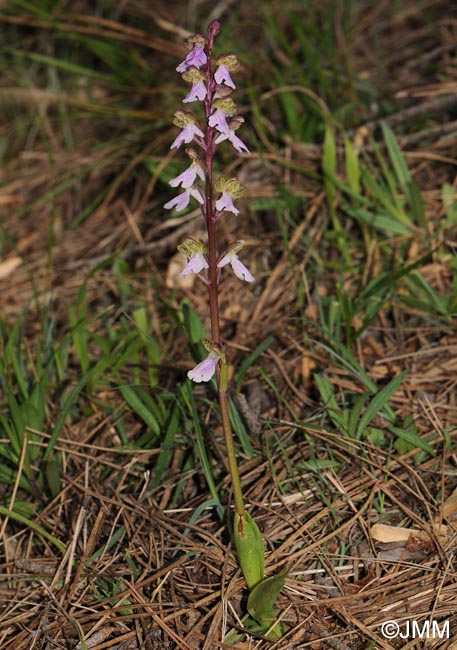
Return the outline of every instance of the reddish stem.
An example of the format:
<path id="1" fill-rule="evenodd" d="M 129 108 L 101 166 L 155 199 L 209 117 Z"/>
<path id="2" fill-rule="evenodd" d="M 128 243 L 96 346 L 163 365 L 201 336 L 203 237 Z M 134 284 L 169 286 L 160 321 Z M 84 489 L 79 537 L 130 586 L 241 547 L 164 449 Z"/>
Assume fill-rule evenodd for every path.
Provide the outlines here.
<path id="1" fill-rule="evenodd" d="M 208 289 L 210 312 L 212 341 L 222 350 L 222 344 L 220 330 L 220 318 L 218 296 L 218 282 L 216 229 L 217 217 L 213 204 L 212 178 L 213 174 L 213 159 L 215 151 L 214 139 L 217 132 L 209 123 L 216 84 L 212 77 L 211 55 L 214 36 L 218 33 L 220 26 L 217 21 L 213 21 L 208 28 L 208 36 L 206 48 L 207 59 L 206 72 L 206 82 L 207 94 L 204 102 L 205 112 L 205 135 L 204 139 L 205 159 L 205 195 L 203 211 L 207 227 L 208 259 Z M 226 359 L 223 369 L 219 363 L 216 369 L 216 375 L 218 391 L 218 397 L 229 466 L 231 477 L 236 511 L 239 516 L 244 516 L 245 510 L 233 436 L 230 424 L 227 391 L 227 370 Z"/>
<path id="2" fill-rule="evenodd" d="M 217 242 L 216 237 L 216 218 L 213 205 L 212 174 L 214 151 L 214 141 L 215 129 L 209 125 L 208 121 L 210 117 L 215 85 L 212 78 L 211 57 L 211 49 L 212 43 L 209 38 L 207 49 L 206 81 L 207 93 L 204 104 L 206 125 L 205 136 L 205 200 L 203 209 L 207 227 L 208 247 L 208 290 L 211 325 L 211 338 L 218 347 L 222 345 L 220 333 L 220 322 L 218 296 Z"/>

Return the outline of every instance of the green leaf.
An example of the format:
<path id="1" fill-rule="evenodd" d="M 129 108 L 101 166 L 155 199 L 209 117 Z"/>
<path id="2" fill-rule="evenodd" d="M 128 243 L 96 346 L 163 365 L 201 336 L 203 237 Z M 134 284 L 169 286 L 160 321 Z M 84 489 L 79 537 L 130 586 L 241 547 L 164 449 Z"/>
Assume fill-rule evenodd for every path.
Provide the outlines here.
<path id="1" fill-rule="evenodd" d="M 448 312 L 446 305 L 442 297 L 438 294 L 421 274 L 418 270 L 415 272 L 411 273 L 407 279 L 407 282 L 411 289 L 423 294 L 426 298 L 425 302 L 433 306 L 437 313 L 444 316 L 451 316 Z"/>
<path id="2" fill-rule="evenodd" d="M 189 347 L 192 357 L 195 361 L 199 362 L 206 357 L 207 352 L 201 342 L 203 338 L 207 338 L 207 334 L 202 322 L 198 315 L 187 302 L 182 303 L 182 314 L 183 322 L 189 341 Z"/>
<path id="3" fill-rule="evenodd" d="M 242 515 L 235 513 L 234 520 L 234 537 L 239 563 L 248 587 L 250 590 L 264 578 L 264 549 L 263 540 L 257 525 L 249 514 L 245 511 Z"/>
<path id="4" fill-rule="evenodd" d="M 254 457 L 254 450 L 250 438 L 243 421 L 240 416 L 239 411 L 233 400 L 230 397 L 228 401 L 230 422 L 232 426 L 233 431 L 238 438 L 242 446 L 243 453 L 248 459 Z"/>
<path id="5" fill-rule="evenodd" d="M 378 200 L 383 208 L 383 212 L 394 217 L 406 226 L 411 226 L 411 219 L 403 208 L 401 199 L 396 192 L 394 187 L 390 186 L 394 184 L 394 180 L 390 178 L 388 170 L 383 170 L 387 176 L 386 180 L 388 184 L 387 188 L 383 182 L 372 176 L 366 167 L 362 167 L 361 172 L 362 180 L 368 191 L 374 199 Z M 383 159 L 380 159 L 380 165 Z"/>
<path id="6" fill-rule="evenodd" d="M 42 536 L 47 539 L 57 547 L 62 554 L 65 554 L 66 548 L 63 543 L 44 529 L 38 525 L 33 521 L 18 513 L 12 510 L 10 510 L 0 505 L 0 515 L 13 519 L 25 525 L 35 531 Z"/>
<path id="7" fill-rule="evenodd" d="M 151 412 L 151 411 L 142 400 L 135 389 L 129 386 L 121 386 L 120 391 L 126 402 L 145 423 L 156 435 L 160 435 L 160 427 L 158 421 Z"/>
<path id="8" fill-rule="evenodd" d="M 408 185 L 411 180 L 408 168 L 403 155 L 392 130 L 386 123 L 382 123 L 383 136 L 389 156 L 391 162 L 395 172 L 399 186 L 406 194 Z"/>
<path id="9" fill-rule="evenodd" d="M 357 429 L 357 437 L 360 437 L 364 433 L 366 428 L 371 421 L 387 404 L 392 395 L 398 390 L 407 372 L 403 371 L 374 396 L 360 420 Z"/>
<path id="10" fill-rule="evenodd" d="M 348 424 L 344 415 L 339 407 L 333 392 L 333 388 L 330 382 L 323 376 L 317 374 L 313 376 L 322 400 L 330 418 L 335 426 L 339 429 L 341 429 L 346 433 Z"/>
<path id="11" fill-rule="evenodd" d="M 108 541 L 96 550 L 86 561 L 86 566 L 89 566 L 93 561 L 98 559 L 105 553 L 115 546 L 123 537 L 126 531 L 125 527 L 126 526 L 122 525 L 109 536 Z"/>
<path id="12" fill-rule="evenodd" d="M 357 154 L 351 141 L 346 135 L 344 139 L 345 159 L 347 183 L 352 192 L 360 195 L 360 171 Z"/>
<path id="13" fill-rule="evenodd" d="M 354 398 L 354 402 L 350 414 L 348 424 L 348 432 L 350 436 L 354 437 L 356 434 L 357 426 L 362 410 L 366 403 L 369 398 L 369 393 L 362 393 L 364 394 L 358 395 Z"/>
<path id="14" fill-rule="evenodd" d="M 396 427 L 393 426 L 389 428 L 399 439 L 407 443 L 410 447 L 410 449 L 418 448 L 424 451 L 429 455 L 434 456 L 435 452 L 434 448 L 421 438 L 419 436 L 415 431 L 410 428 L 406 429 L 400 427 Z"/>
<path id="15" fill-rule="evenodd" d="M 241 383 L 244 376 L 248 369 L 254 364 L 257 359 L 274 341 L 274 337 L 269 336 L 264 340 L 248 355 L 244 358 L 242 362 L 239 366 L 236 372 L 235 388 L 235 392 L 238 393 L 240 388 Z"/>
<path id="16" fill-rule="evenodd" d="M 160 485 L 164 480 L 164 476 L 166 469 L 169 465 L 174 452 L 174 444 L 175 438 L 178 432 L 179 420 L 179 405 L 175 404 L 162 442 L 161 443 L 161 451 L 157 460 L 154 465 L 154 476 L 151 482 L 151 488 L 154 488 Z"/>
<path id="17" fill-rule="evenodd" d="M 248 598 L 247 608 L 249 613 L 262 627 L 264 634 L 271 627 L 276 618 L 274 608 L 278 596 L 284 585 L 285 579 L 291 569 L 287 567 L 276 576 L 269 577 L 264 579 L 255 586 L 253 588 Z M 282 631 L 280 625 L 275 625 L 268 633 L 269 638 L 277 639 L 282 637 Z"/>
<path id="18" fill-rule="evenodd" d="M 200 318 L 190 305 L 184 302 L 182 306 L 182 312 L 185 328 L 190 342 L 193 344 L 199 343 L 202 339 L 206 337 L 206 331 Z"/>
<path id="19" fill-rule="evenodd" d="M 61 489 L 61 485 L 60 466 L 61 466 L 60 455 L 54 454 L 52 458 L 48 459 L 45 465 L 45 475 L 48 486 L 52 496 L 54 497 L 58 495 Z"/>
<path id="20" fill-rule="evenodd" d="M 428 226 L 428 223 L 420 187 L 417 182 L 412 180 L 408 184 L 406 189 L 408 198 L 409 205 L 417 223 L 426 231 Z"/>
<path id="21" fill-rule="evenodd" d="M 326 125 L 325 132 L 323 148 L 323 159 L 322 166 L 325 174 L 331 179 L 335 175 L 336 169 L 336 145 L 334 133 L 333 129 L 330 125 Z"/>
<path id="22" fill-rule="evenodd" d="M 91 379 L 92 374 L 89 370 L 73 388 L 70 393 L 60 414 L 46 448 L 43 458 L 44 462 L 48 460 L 57 441 L 61 431 L 65 424 L 66 419 L 73 405 L 75 400 L 90 379 Z"/>
<path id="23" fill-rule="evenodd" d="M 449 184 L 445 183 L 442 188 L 442 201 L 444 209 L 446 213 L 446 221 L 449 226 L 457 224 L 457 192 L 456 188 Z"/>
<path id="24" fill-rule="evenodd" d="M 412 233 L 412 229 L 410 225 L 399 220 L 396 215 L 394 216 L 376 211 L 370 211 L 360 207 L 353 207 L 347 204 L 342 204 L 342 209 L 347 215 L 359 222 L 367 224 L 384 234 L 390 235 L 392 234 L 407 235 Z"/>
<path id="25" fill-rule="evenodd" d="M 192 382 L 188 381 L 181 387 L 180 392 L 181 396 L 190 412 L 192 417 L 192 424 L 195 429 L 196 435 L 196 448 L 211 495 L 216 502 L 220 503 L 220 499 L 218 493 L 214 480 L 211 464 L 206 450 L 204 438 L 192 391 Z"/>

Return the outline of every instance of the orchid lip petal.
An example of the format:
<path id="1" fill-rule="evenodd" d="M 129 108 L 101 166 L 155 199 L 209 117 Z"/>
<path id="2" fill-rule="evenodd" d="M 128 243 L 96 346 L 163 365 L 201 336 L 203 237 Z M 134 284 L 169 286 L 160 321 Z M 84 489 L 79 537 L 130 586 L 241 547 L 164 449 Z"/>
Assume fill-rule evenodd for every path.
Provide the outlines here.
<path id="1" fill-rule="evenodd" d="M 207 63 L 207 57 L 203 47 L 199 47 L 197 46 L 187 55 L 185 59 L 176 69 L 177 71 L 181 73 L 185 72 L 188 68 L 193 67 L 199 68 Z"/>
<path id="2" fill-rule="evenodd" d="M 248 282 L 253 282 L 256 280 L 245 266 L 239 259 L 236 255 L 231 262 L 232 269 L 237 277 L 242 280 Z"/>
<path id="3" fill-rule="evenodd" d="M 189 379 L 190 379 L 197 383 L 206 382 L 210 380 L 214 376 L 217 364 L 219 360 L 219 356 L 214 353 L 210 353 L 205 359 L 192 369 L 188 371 L 187 375 Z"/>
<path id="4" fill-rule="evenodd" d="M 191 257 L 181 273 L 179 275 L 180 278 L 183 278 L 193 273 L 199 274 L 203 269 L 207 269 L 209 266 L 207 261 L 203 254 L 197 253 Z"/>
<path id="5" fill-rule="evenodd" d="M 218 211 L 222 211 L 226 210 L 236 215 L 239 214 L 239 210 L 235 206 L 232 198 L 227 192 L 223 192 L 222 196 L 216 201 L 215 206 Z"/>
<path id="6" fill-rule="evenodd" d="M 215 79 L 216 83 L 220 84 L 224 84 L 234 89 L 236 88 L 235 84 L 231 78 L 228 68 L 224 65 L 219 65 L 215 73 Z"/>
<path id="7" fill-rule="evenodd" d="M 167 202 L 164 206 L 165 209 L 172 209 L 174 206 L 178 212 L 183 210 L 188 206 L 191 196 L 197 200 L 200 204 L 204 204 L 204 200 L 198 189 L 192 187 L 185 189 L 185 191 Z"/>
<path id="8" fill-rule="evenodd" d="M 216 266 L 220 269 L 229 264 L 230 264 L 236 276 L 240 279 L 247 282 L 254 282 L 255 280 L 254 276 L 250 272 L 247 268 L 239 259 L 235 252 L 229 250 L 219 261 Z"/>

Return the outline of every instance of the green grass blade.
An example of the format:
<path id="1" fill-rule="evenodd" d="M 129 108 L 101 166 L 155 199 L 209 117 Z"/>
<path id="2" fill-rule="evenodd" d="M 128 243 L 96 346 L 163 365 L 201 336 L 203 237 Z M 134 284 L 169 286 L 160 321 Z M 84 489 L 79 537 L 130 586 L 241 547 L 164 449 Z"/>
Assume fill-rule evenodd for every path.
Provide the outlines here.
<path id="1" fill-rule="evenodd" d="M 382 123 L 382 131 L 388 154 L 391 162 L 399 185 L 403 192 L 407 193 L 407 188 L 411 180 L 410 174 L 403 155 L 398 144 L 394 134 L 390 127 L 386 123 Z"/>
<path id="2" fill-rule="evenodd" d="M 329 416 L 336 428 L 346 433 L 347 431 L 347 421 L 337 402 L 333 392 L 333 388 L 330 382 L 323 376 L 317 374 L 313 376 L 325 408 Z"/>
<path id="3" fill-rule="evenodd" d="M 8 509 L 0 505 L 0 514 L 4 516 L 14 520 L 30 528 L 45 538 L 57 547 L 59 551 L 64 555 L 66 551 L 66 548 L 63 543 L 51 534 L 31 520 L 16 512 Z"/>
<path id="4" fill-rule="evenodd" d="M 92 373 L 88 371 L 73 388 L 69 394 L 63 407 L 60 414 L 46 448 L 43 458 L 44 462 L 49 459 L 54 447 L 63 428 L 66 420 L 77 397 L 84 388 L 91 377 Z"/>
<path id="5" fill-rule="evenodd" d="M 252 458 L 254 455 L 254 450 L 243 422 L 240 416 L 237 408 L 231 398 L 229 398 L 229 411 L 230 421 L 234 432 L 241 444 L 243 451 L 247 458 Z"/>
<path id="6" fill-rule="evenodd" d="M 261 355 L 274 341 L 274 337 L 268 336 L 265 340 L 260 343 L 249 355 L 245 357 L 241 364 L 238 367 L 235 376 L 235 393 L 238 393 L 240 389 L 241 383 L 247 371 L 255 362 Z"/>
<path id="7" fill-rule="evenodd" d="M 413 448 L 418 448 L 430 455 L 434 457 L 435 453 L 435 449 L 419 436 L 416 432 L 410 429 L 406 429 L 399 427 L 395 427 L 391 426 L 390 429 L 397 437 L 404 441 Z"/>
<path id="8" fill-rule="evenodd" d="M 346 135 L 344 138 L 345 164 L 346 168 L 346 176 L 348 185 L 352 192 L 360 195 L 360 170 L 357 153 L 350 139 Z"/>
<path id="9" fill-rule="evenodd" d="M 161 429 L 156 418 L 148 407 L 138 394 L 137 390 L 133 387 L 127 386 L 121 386 L 119 390 L 128 405 L 156 435 L 160 435 Z"/>
<path id="10" fill-rule="evenodd" d="M 202 467 L 203 472 L 210 492 L 213 499 L 220 505 L 220 500 L 216 486 L 214 482 L 210 460 L 209 460 L 205 445 L 203 433 L 200 426 L 200 422 L 192 391 L 191 381 L 187 381 L 180 389 L 180 393 L 184 400 L 192 416 L 192 424 L 195 430 L 196 436 L 196 448 Z"/>
<path id="11" fill-rule="evenodd" d="M 173 446 L 177 435 L 179 431 L 179 409 L 178 404 L 175 404 L 165 434 L 161 443 L 161 451 L 154 465 L 154 475 L 151 484 L 151 488 L 154 488 L 158 486 L 164 481 L 164 477 L 166 470 L 169 465 L 174 452 Z"/>
<path id="12" fill-rule="evenodd" d="M 406 371 L 403 371 L 385 386 L 376 394 L 368 405 L 364 413 L 359 422 L 357 429 L 357 437 L 360 437 L 364 432 L 371 420 L 383 410 L 387 405 L 389 400 L 398 389 L 402 383 L 406 375 Z M 392 416 L 385 414 L 390 418 Z"/>

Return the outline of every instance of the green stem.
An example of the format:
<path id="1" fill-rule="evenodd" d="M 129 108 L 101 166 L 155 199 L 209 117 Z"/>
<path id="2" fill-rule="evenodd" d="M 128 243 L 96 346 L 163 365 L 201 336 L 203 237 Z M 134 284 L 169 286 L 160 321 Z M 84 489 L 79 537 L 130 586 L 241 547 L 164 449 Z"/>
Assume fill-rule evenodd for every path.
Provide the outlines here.
<path id="1" fill-rule="evenodd" d="M 221 362 L 221 367 L 218 379 L 218 393 L 221 418 L 226 446 L 227 455 L 231 477 L 233 493 L 235 504 L 235 509 L 238 515 L 242 516 L 245 512 L 245 508 L 235 449 L 232 431 L 229 418 L 229 408 L 228 404 L 227 387 L 228 380 L 227 373 L 227 364 L 225 358 Z"/>

